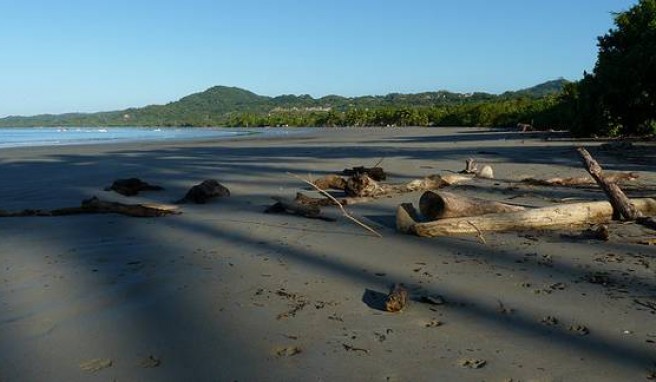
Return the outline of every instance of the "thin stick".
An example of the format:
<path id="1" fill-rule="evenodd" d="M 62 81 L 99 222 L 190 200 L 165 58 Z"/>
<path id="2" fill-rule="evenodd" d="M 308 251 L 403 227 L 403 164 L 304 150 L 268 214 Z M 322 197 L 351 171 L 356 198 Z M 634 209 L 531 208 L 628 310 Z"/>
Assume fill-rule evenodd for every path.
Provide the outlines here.
<path id="1" fill-rule="evenodd" d="M 477 232 L 477 236 L 480 241 L 484 244 L 486 245 L 487 243 L 481 231 L 475 224 L 470 221 L 467 221 L 467 223 L 471 225 Z"/>
<path id="2" fill-rule="evenodd" d="M 385 157 L 383 157 L 377 162 L 375 163 L 377 164 L 373 164 L 375 165 L 371 167 L 374 168 L 380 165 L 385 159 Z"/>
<path id="3" fill-rule="evenodd" d="M 375 230 L 367 225 L 361 222 L 348 213 L 344 208 L 341 203 L 326 191 L 318 187 L 311 182 L 297 175 L 288 172 L 287 174 L 311 186 L 323 195 L 327 197 L 333 201 L 340 209 L 345 217 L 357 224 L 376 235 L 378 237 L 382 238 L 383 236 Z"/>

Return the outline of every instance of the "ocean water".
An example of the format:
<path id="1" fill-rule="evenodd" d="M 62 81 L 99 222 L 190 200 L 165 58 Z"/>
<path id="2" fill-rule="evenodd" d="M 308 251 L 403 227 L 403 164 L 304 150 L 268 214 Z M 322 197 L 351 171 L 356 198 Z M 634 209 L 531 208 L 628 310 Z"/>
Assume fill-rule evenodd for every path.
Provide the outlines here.
<path id="1" fill-rule="evenodd" d="M 285 129 L 269 128 L 231 129 L 221 128 L 177 128 L 171 127 L 153 128 L 131 127 L 109 127 L 105 128 L 91 127 L 70 127 L 66 128 L 48 127 L 39 127 L 35 128 L 0 128 L 0 148 L 16 147 L 47 146 L 104 143 L 122 143 L 126 142 L 205 139 L 218 139 L 255 134 L 276 135 L 287 134 L 291 131 Z"/>

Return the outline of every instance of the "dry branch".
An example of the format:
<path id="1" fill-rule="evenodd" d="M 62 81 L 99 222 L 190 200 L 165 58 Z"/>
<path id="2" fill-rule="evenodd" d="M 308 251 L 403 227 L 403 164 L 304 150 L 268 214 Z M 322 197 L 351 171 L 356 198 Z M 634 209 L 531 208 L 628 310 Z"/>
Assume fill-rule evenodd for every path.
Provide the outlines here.
<path id="1" fill-rule="evenodd" d="M 507 213 L 498 213 L 478 216 L 451 218 L 422 223 L 417 223 L 416 213 L 412 204 L 402 204 L 397 210 L 396 222 L 398 231 L 425 237 L 465 235 L 478 235 L 482 232 L 519 231 L 534 229 L 555 229 L 570 228 L 584 225 L 609 223 L 612 219 L 613 209 L 610 203 L 605 201 L 564 204 Z M 632 204 L 643 214 L 656 214 L 656 199 L 646 198 L 631 199 Z"/>
<path id="2" fill-rule="evenodd" d="M 623 218 L 626 220 L 635 220 L 642 216 L 642 215 L 626 196 L 616 183 L 612 182 L 604 176 L 602 168 L 594 158 L 589 153 L 585 148 L 579 146 L 578 151 L 582 158 L 587 170 L 606 194 L 614 210 L 614 217 Z"/>

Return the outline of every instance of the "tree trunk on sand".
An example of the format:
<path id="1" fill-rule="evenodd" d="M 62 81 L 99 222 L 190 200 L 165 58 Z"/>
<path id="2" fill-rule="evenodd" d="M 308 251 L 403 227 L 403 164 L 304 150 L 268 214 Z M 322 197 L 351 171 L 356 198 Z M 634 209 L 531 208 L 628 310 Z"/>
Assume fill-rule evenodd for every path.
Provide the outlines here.
<path id="1" fill-rule="evenodd" d="M 348 196 L 355 197 L 380 197 L 391 194 L 402 193 L 426 190 L 432 190 L 463 182 L 472 178 L 454 174 L 442 176 L 438 175 L 431 175 L 422 179 L 417 179 L 405 184 L 381 184 L 375 181 L 365 174 L 351 177 L 347 182 L 347 185 L 345 190 Z"/>
<path id="2" fill-rule="evenodd" d="M 614 210 L 614 217 L 627 220 L 635 220 L 643 215 L 640 212 L 631 202 L 622 191 L 617 184 L 608 180 L 604 175 L 601 167 L 585 148 L 579 146 L 578 151 L 582 158 L 587 170 L 606 194 Z"/>
<path id="3" fill-rule="evenodd" d="M 422 223 L 417 223 L 416 212 L 411 204 L 402 204 L 397 210 L 396 222 L 398 231 L 425 237 L 468 235 L 479 235 L 483 232 L 518 231 L 536 229 L 560 229 L 583 225 L 607 223 L 612 220 L 613 208 L 609 202 L 605 201 L 564 204 L 507 213 L 498 213 L 478 216 L 451 218 Z M 643 214 L 656 214 L 656 199 L 647 198 L 631 199 L 632 204 Z"/>
<path id="4" fill-rule="evenodd" d="M 494 213 L 504 213 L 522 211 L 526 210 L 524 207 L 476 198 L 472 198 L 456 195 L 452 193 L 441 191 L 426 191 L 421 197 L 419 203 L 419 208 L 422 215 L 429 220 L 470 216 L 476 216 Z"/>

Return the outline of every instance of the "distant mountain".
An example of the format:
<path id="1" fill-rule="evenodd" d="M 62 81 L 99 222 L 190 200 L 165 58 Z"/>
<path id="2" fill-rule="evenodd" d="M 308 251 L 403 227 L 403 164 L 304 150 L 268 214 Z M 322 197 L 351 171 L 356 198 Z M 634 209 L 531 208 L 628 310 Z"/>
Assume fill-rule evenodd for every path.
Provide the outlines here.
<path id="1" fill-rule="evenodd" d="M 338 112 L 356 109 L 403 108 L 430 107 L 469 104 L 516 98 L 540 98 L 559 93 L 568 81 L 559 78 L 530 88 L 496 95 L 487 93 L 457 93 L 446 91 L 427 92 L 411 94 L 393 93 L 381 96 L 342 97 L 334 94 L 316 99 L 308 95 L 282 95 L 275 97 L 261 96 L 247 90 L 234 87 L 216 86 L 201 92 L 184 97 L 177 101 L 162 105 L 153 105 L 116 111 L 93 113 L 72 113 L 56 115 L 41 115 L 29 117 L 21 117 L 13 116 L 0 119 L 0 126 L 22 127 L 45 126 L 218 126 L 227 124 L 232 117 L 245 114 L 264 115 L 279 113 L 326 113 L 332 111 Z"/>

